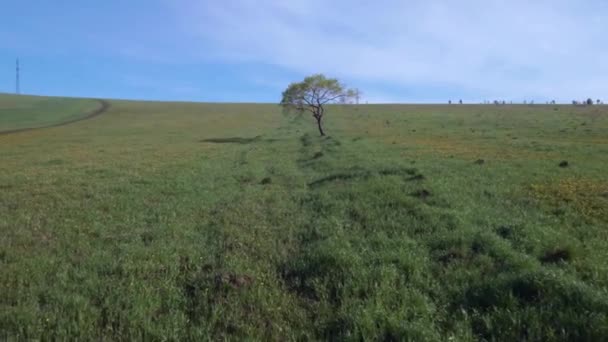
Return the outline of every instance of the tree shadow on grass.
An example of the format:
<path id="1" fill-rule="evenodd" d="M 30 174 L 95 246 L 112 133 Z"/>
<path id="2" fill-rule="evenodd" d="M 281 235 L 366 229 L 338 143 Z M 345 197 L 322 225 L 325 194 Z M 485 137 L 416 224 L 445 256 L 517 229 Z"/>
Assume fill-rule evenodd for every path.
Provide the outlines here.
<path id="1" fill-rule="evenodd" d="M 199 142 L 212 143 L 223 144 L 227 143 L 240 144 L 248 144 L 253 143 L 260 140 L 261 136 L 255 136 L 257 137 L 249 138 L 236 137 L 222 138 L 216 138 L 204 139 Z"/>

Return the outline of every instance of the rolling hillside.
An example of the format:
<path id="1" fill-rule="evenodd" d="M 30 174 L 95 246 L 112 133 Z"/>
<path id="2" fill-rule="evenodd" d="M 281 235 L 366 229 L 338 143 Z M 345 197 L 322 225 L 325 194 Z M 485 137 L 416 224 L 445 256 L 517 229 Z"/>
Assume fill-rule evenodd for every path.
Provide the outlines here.
<path id="1" fill-rule="evenodd" d="M 208 339 L 313 340 L 317 339 L 370 340 L 600 340 L 608 335 L 608 163 L 608 107 L 539 106 L 371 105 L 330 107 L 326 116 L 327 138 L 318 137 L 312 118 L 283 114 L 276 104 L 224 104 L 111 101 L 104 115 L 62 126 L 0 135 L 0 332 L 8 339 L 204 340 Z M 92 100 L 0 97 L 0 131 L 46 125 L 85 115 L 100 104 Z"/>
<path id="2" fill-rule="evenodd" d="M 44 127 L 61 124 L 78 120 L 95 113 L 101 106 L 98 101 L 87 99 L 72 99 L 49 97 L 0 94 L 0 135 L 4 132 L 34 128 Z"/>

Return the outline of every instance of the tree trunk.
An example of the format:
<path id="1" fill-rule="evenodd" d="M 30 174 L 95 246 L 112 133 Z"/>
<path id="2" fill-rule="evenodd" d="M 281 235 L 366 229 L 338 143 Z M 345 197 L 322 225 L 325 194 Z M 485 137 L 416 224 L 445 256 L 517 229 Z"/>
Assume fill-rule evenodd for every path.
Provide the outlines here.
<path id="1" fill-rule="evenodd" d="M 316 117 L 317 122 L 319 131 L 321 136 L 325 136 L 325 134 L 323 130 L 321 121 L 322 117 Z"/>

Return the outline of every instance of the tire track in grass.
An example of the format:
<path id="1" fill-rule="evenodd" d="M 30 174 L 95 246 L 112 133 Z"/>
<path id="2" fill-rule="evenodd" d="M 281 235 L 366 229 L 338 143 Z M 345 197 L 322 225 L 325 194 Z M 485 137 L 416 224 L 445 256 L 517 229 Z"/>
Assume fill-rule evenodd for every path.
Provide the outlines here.
<path id="1" fill-rule="evenodd" d="M 49 128 L 58 127 L 67 125 L 81 121 L 87 120 L 101 115 L 108 111 L 110 107 L 110 103 L 105 100 L 96 100 L 100 105 L 100 107 L 90 112 L 84 116 L 69 120 L 49 125 L 38 127 L 34 127 L 15 129 L 14 130 L 0 131 L 0 136 L 5 135 L 18 133 Z"/>

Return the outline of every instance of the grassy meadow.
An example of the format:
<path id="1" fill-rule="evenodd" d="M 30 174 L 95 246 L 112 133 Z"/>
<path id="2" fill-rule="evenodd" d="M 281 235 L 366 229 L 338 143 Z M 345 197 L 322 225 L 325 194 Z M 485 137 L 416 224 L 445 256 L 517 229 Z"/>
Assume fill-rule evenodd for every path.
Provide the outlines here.
<path id="1" fill-rule="evenodd" d="M 97 109 L 100 105 L 98 101 L 87 99 L 75 99 L 59 98 L 36 96 L 23 96 L 0 94 L 0 135 L 4 132 L 34 128 L 44 127 L 74 121 L 84 117 L 89 113 Z"/>
<path id="2" fill-rule="evenodd" d="M 370 105 L 329 107 L 325 120 L 327 137 L 319 137 L 312 117 L 285 115 L 276 104 L 220 104 L 111 101 L 105 114 L 69 125 L 0 135 L 0 337 L 4 340 L 259 340 L 564 341 L 600 341 L 608 334 L 608 106 Z M 0 99 L 0 131 L 45 125 L 93 110 L 99 104 L 94 100 L 38 99 L 2 95 Z"/>

